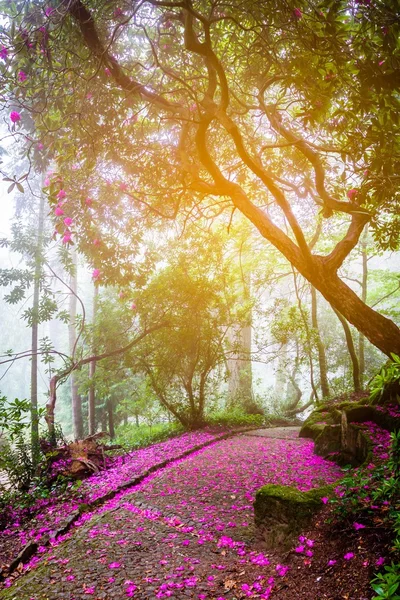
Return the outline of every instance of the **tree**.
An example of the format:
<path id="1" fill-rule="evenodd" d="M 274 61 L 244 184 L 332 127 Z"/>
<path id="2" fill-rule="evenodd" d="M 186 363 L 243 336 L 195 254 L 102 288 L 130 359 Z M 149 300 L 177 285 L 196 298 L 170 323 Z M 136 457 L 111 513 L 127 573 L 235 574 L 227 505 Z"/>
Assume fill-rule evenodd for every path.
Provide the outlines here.
<path id="1" fill-rule="evenodd" d="M 87 191 L 96 201 L 96 228 L 103 218 L 104 231 L 119 227 L 121 235 L 101 257 L 104 280 L 116 281 L 115 264 L 123 265 L 129 236 L 136 226 L 132 214 L 142 213 L 144 220 L 176 217 L 193 218 L 199 213 L 214 216 L 224 210 L 241 212 L 332 305 L 382 352 L 400 354 L 400 330 L 394 322 L 366 305 L 338 275 L 338 270 L 355 246 L 367 221 L 379 246 L 395 250 L 399 237 L 398 196 L 399 134 L 397 85 L 400 60 L 397 51 L 399 18 L 397 2 L 312 1 L 301 9 L 289 3 L 228 1 L 223 6 L 203 0 L 193 5 L 190 0 L 164 2 L 157 0 L 128 4 L 125 11 L 116 10 L 113 2 L 100 7 L 90 1 L 73 0 L 54 9 L 31 3 L 26 14 L 23 2 L 3 3 L 4 28 L 0 37 L 5 48 L 2 74 L 13 130 L 23 127 L 30 132 L 28 149 L 39 143 L 55 156 L 63 180 L 55 178 L 49 189 L 50 201 L 57 205 L 61 189 L 69 191 L 69 207 L 76 217 L 79 244 L 93 260 L 101 258 L 93 247 L 93 219 L 84 200 Z M 319 210 L 326 220 L 325 227 L 340 233 L 341 239 L 323 255 L 312 252 L 306 238 Z M 104 169 L 111 174 L 107 183 L 98 176 Z"/>
<path id="2" fill-rule="evenodd" d="M 71 292 L 69 296 L 69 323 L 68 327 L 69 333 L 69 352 L 71 357 L 75 357 L 77 343 L 78 343 L 76 332 L 77 324 L 77 294 L 78 290 L 77 281 L 77 273 L 78 263 L 76 250 L 72 250 L 72 257 L 73 269 L 70 280 L 70 286 Z M 74 437 L 78 440 L 83 438 L 83 420 L 81 398 L 79 393 L 75 370 L 72 370 L 70 378 L 72 413 L 73 431 Z"/>
<path id="3" fill-rule="evenodd" d="M 222 379 L 221 367 L 225 362 L 225 340 L 232 323 L 238 323 L 238 316 L 232 308 L 233 295 L 227 266 L 222 259 L 221 241 L 215 236 L 204 234 L 194 238 L 187 233 L 184 239 L 179 239 L 179 253 L 176 246 L 170 243 L 164 254 L 166 265 L 155 274 L 149 284 L 137 298 L 138 311 L 152 322 L 158 314 L 164 314 L 168 320 L 168 327 L 155 333 L 143 341 L 141 349 L 135 352 L 132 363 L 136 372 L 145 374 L 161 405 L 173 415 L 185 428 L 194 429 L 204 425 L 207 400 L 217 391 Z M 195 249 L 196 261 L 192 259 Z M 207 239 L 211 244 L 204 244 Z"/>

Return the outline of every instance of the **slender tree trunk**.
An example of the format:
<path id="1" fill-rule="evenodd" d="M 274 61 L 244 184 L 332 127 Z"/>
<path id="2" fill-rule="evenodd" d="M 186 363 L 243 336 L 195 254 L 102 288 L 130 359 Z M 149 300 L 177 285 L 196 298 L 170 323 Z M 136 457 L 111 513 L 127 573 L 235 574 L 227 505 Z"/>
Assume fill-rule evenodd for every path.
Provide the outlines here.
<path id="1" fill-rule="evenodd" d="M 74 356 L 76 340 L 76 327 L 77 289 L 77 254 L 74 250 L 72 255 L 74 266 L 74 271 L 70 281 L 70 286 L 73 292 L 70 294 L 69 301 L 69 314 L 70 318 L 69 327 L 69 347 L 71 356 Z M 71 373 L 70 378 L 72 405 L 73 434 L 75 439 L 83 439 L 83 423 L 81 399 L 78 393 L 78 387 L 76 375 L 76 371 L 74 369 Z"/>
<path id="2" fill-rule="evenodd" d="M 249 305 L 246 321 L 243 325 L 232 326 L 229 337 L 231 347 L 235 348 L 235 351 L 231 357 L 227 359 L 228 371 L 228 390 L 229 404 L 232 406 L 240 406 L 246 411 L 251 409 L 254 404 L 254 399 L 252 381 L 251 347 L 252 341 L 252 311 L 250 305 L 250 277 L 242 275 L 242 288 L 241 292 L 245 303 Z"/>
<path id="3" fill-rule="evenodd" d="M 299 309 L 303 322 L 306 334 L 307 344 L 306 349 L 309 361 L 310 367 L 310 381 L 313 393 L 315 398 L 318 403 L 319 399 L 314 377 L 314 366 L 312 353 L 312 349 L 311 338 L 308 319 L 304 311 L 297 283 L 297 274 L 293 268 L 293 277 L 295 292 Z"/>
<path id="4" fill-rule="evenodd" d="M 89 377 L 91 381 L 89 389 L 88 400 L 89 428 L 89 435 L 93 435 L 96 429 L 95 418 L 95 385 L 94 380 L 96 368 L 96 361 L 92 361 L 89 365 Z M 96 284 L 94 287 L 93 302 L 93 323 L 95 323 L 97 309 L 98 291 L 98 287 Z M 96 348 L 94 344 L 92 346 L 92 354 L 96 356 Z"/>
<path id="5" fill-rule="evenodd" d="M 368 267 L 367 246 L 368 226 L 366 226 L 361 240 L 362 269 L 362 277 L 361 298 L 364 303 L 366 303 L 367 297 L 368 275 Z M 364 385 L 365 367 L 365 338 L 363 334 L 359 331 L 358 346 L 358 358 L 360 374 L 360 383 L 362 390 Z"/>
<path id="6" fill-rule="evenodd" d="M 110 397 L 107 401 L 108 426 L 108 429 L 111 440 L 115 438 L 114 415 L 114 411 L 113 402 L 111 398 Z"/>
<path id="7" fill-rule="evenodd" d="M 360 373 L 358 360 L 350 328 L 346 320 L 337 310 L 333 308 L 334 311 L 341 323 L 343 327 L 345 335 L 347 346 L 350 356 L 352 364 L 352 368 L 354 389 L 357 392 L 361 390 L 360 379 Z"/>
<path id="8" fill-rule="evenodd" d="M 31 343 L 32 350 L 31 369 L 31 451 L 33 464 L 36 465 L 39 458 L 39 430 L 38 407 L 38 338 L 39 316 L 40 282 L 42 271 L 42 252 L 43 242 L 44 220 L 45 197 L 41 193 L 39 204 L 37 239 L 35 258 L 34 286 L 33 295 L 32 318 Z"/>
<path id="9" fill-rule="evenodd" d="M 314 286 L 311 286 L 312 324 L 315 334 L 318 354 L 320 375 L 320 382 L 322 394 L 324 398 L 329 397 L 329 385 L 327 375 L 327 365 L 325 349 L 324 345 L 322 341 L 318 321 L 318 312 L 317 295 Z"/>
<path id="10" fill-rule="evenodd" d="M 282 403 L 282 399 L 284 398 L 287 400 L 289 393 L 289 388 L 287 371 L 288 369 L 287 346 L 282 344 L 277 361 L 277 365 L 275 373 L 275 379 L 273 395 L 273 404 L 272 409 L 278 412 L 280 407 Z"/>

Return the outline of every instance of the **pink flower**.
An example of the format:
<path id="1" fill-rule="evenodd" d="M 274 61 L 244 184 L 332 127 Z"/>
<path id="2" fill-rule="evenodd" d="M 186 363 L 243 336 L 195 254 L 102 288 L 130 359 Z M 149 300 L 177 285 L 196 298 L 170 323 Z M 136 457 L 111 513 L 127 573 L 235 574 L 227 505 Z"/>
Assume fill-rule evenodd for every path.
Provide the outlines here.
<path id="1" fill-rule="evenodd" d="M 276 571 L 279 576 L 282 577 L 286 575 L 289 569 L 289 567 L 278 564 L 276 567 Z"/>
<path id="2" fill-rule="evenodd" d="M 51 7 L 46 7 L 45 12 L 46 17 L 50 17 L 51 15 L 54 11 L 55 10 Z"/>
<path id="3" fill-rule="evenodd" d="M 294 10 L 293 8 L 293 15 L 297 21 L 298 20 L 299 20 L 303 17 L 302 12 L 299 8 L 295 8 Z"/>
<path id="4" fill-rule="evenodd" d="M 120 183 L 119 188 L 122 191 L 126 191 L 128 188 L 127 184 L 125 183 Z"/>
<path id="5" fill-rule="evenodd" d="M 137 586 L 133 584 L 130 584 L 126 589 L 126 596 L 129 597 L 133 597 L 136 589 L 137 589 Z"/>
<path id="6" fill-rule="evenodd" d="M 349 552 L 345 554 L 344 557 L 345 560 L 350 560 L 354 557 L 354 553 L 350 552 Z"/>
<path id="7" fill-rule="evenodd" d="M 12 111 L 10 114 L 10 120 L 13 122 L 11 123 L 15 123 L 21 120 L 21 114 L 16 111 Z"/>
<path id="8" fill-rule="evenodd" d="M 135 303 L 132 303 L 131 306 L 131 310 L 136 310 L 137 307 Z M 188 540 L 183 540 L 186 541 Z"/>
<path id="9" fill-rule="evenodd" d="M 336 564 L 337 561 L 336 560 L 332 560 L 332 559 L 328 561 L 328 566 L 332 566 Z"/>
<path id="10" fill-rule="evenodd" d="M 307 539 L 306 542 L 307 546 L 312 547 L 314 546 L 314 540 Z"/>
<path id="11" fill-rule="evenodd" d="M 45 187 L 48 187 L 50 185 L 50 181 L 48 177 L 47 176 L 44 180 L 44 182 L 43 182 Z"/>
<path id="12" fill-rule="evenodd" d="M 95 268 L 92 273 L 92 277 L 95 281 L 96 280 L 100 277 L 100 270 L 96 268 L 96 270 Z"/>
<path id="13" fill-rule="evenodd" d="M 311 558 L 313 556 L 313 552 L 310 550 L 306 550 L 305 555 Z"/>
<path id="14" fill-rule="evenodd" d="M 38 142 L 37 147 L 38 150 L 40 151 L 44 149 L 44 144 L 40 142 Z"/>
<path id="15" fill-rule="evenodd" d="M 101 245 L 101 241 L 97 238 L 96 237 L 93 241 L 93 245 L 95 246 L 99 246 Z"/>
<path id="16" fill-rule="evenodd" d="M 66 194 L 65 190 L 62 189 L 58 192 L 57 197 L 60 201 L 61 200 L 65 198 L 67 194 Z"/>
<path id="17" fill-rule="evenodd" d="M 295 551 L 297 553 L 303 553 L 305 549 L 306 548 L 302 545 L 301 545 L 297 547 L 296 546 Z"/>
<path id="18" fill-rule="evenodd" d="M 73 219 L 69 217 L 66 217 L 64 220 L 64 224 L 68 227 L 72 225 L 73 223 Z"/>
<path id="19" fill-rule="evenodd" d="M 20 82 L 24 82 L 27 78 L 27 77 L 26 73 L 22 70 L 18 73 L 18 79 Z"/>
<path id="20" fill-rule="evenodd" d="M 93 595 L 95 592 L 95 586 L 92 586 L 85 589 L 85 594 L 89 595 Z"/>
<path id="21" fill-rule="evenodd" d="M 119 298 L 122 299 L 125 297 L 125 292 L 121 291 L 119 293 Z"/>
<path id="22" fill-rule="evenodd" d="M 73 575 L 68 575 L 66 578 L 67 581 L 73 581 L 75 578 L 75 576 Z"/>
<path id="23" fill-rule="evenodd" d="M 7 58 L 8 54 L 8 50 L 5 46 L 2 46 L 1 50 L 0 48 L 0 58 L 5 60 Z"/>
<path id="24" fill-rule="evenodd" d="M 327 497 L 322 497 L 321 500 L 325 505 L 329 502 L 329 498 Z"/>
<path id="25" fill-rule="evenodd" d="M 71 232 L 67 231 L 64 235 L 62 239 L 62 241 L 64 244 L 68 244 L 72 242 Z"/>
<path id="26" fill-rule="evenodd" d="M 385 558 L 381 557 L 380 557 L 376 560 L 375 564 L 377 567 L 378 565 L 378 567 L 383 565 L 385 561 Z"/>
<path id="27" fill-rule="evenodd" d="M 358 190 L 353 188 L 349 190 L 348 189 L 347 196 L 351 202 L 358 194 Z"/>
<path id="28" fill-rule="evenodd" d="M 65 213 L 64 212 L 60 205 L 57 205 L 54 212 L 56 216 L 61 216 Z"/>
<path id="29" fill-rule="evenodd" d="M 353 526 L 355 530 L 359 530 L 365 528 L 365 525 L 355 522 L 354 521 Z"/>
<path id="30" fill-rule="evenodd" d="M 121 563 L 117 562 L 113 562 L 109 564 L 109 568 L 112 569 L 117 569 L 121 567 Z"/>
<path id="31" fill-rule="evenodd" d="M 87 92 L 86 99 L 90 100 L 91 98 L 92 100 L 93 94 L 89 92 L 88 94 Z"/>
<path id="32" fill-rule="evenodd" d="M 90 206 L 94 203 L 93 202 L 92 198 L 88 197 L 87 197 L 85 201 L 86 205 Z"/>

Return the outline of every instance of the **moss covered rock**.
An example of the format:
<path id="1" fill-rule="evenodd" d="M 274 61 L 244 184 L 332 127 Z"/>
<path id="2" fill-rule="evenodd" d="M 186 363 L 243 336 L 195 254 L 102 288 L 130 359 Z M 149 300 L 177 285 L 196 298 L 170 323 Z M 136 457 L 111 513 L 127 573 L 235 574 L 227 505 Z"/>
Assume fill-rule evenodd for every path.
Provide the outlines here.
<path id="1" fill-rule="evenodd" d="M 330 454 L 342 451 L 341 450 L 341 424 L 336 424 L 334 425 L 325 425 L 320 433 L 315 440 L 315 454 L 320 455 L 318 456 L 326 457 Z"/>
<path id="2" fill-rule="evenodd" d="M 318 437 L 323 430 L 326 425 L 331 425 L 335 424 L 335 419 L 329 410 L 323 409 L 317 409 L 310 414 L 303 424 L 298 437 L 310 438 L 314 440 Z"/>
<path id="3" fill-rule="evenodd" d="M 272 484 L 268 484 L 257 491 L 254 504 L 256 532 L 268 549 L 278 548 L 282 550 L 290 548 L 296 538 L 309 523 L 314 515 L 323 507 L 322 498 L 331 494 L 334 486 L 326 486 L 301 493 L 297 488 Z"/>

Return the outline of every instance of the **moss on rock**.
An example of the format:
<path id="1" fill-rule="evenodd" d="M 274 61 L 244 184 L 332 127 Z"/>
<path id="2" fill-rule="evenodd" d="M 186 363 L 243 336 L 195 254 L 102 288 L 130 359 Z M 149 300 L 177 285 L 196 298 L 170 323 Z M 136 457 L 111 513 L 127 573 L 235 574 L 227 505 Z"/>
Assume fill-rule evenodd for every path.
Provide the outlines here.
<path id="1" fill-rule="evenodd" d="M 255 516 L 255 523 L 260 535 L 268 549 L 278 548 L 283 549 L 290 548 L 295 538 L 310 521 L 314 514 L 323 507 L 322 497 L 332 495 L 333 486 L 325 486 L 301 493 L 296 487 L 268 484 L 257 491 L 254 504 Z"/>

